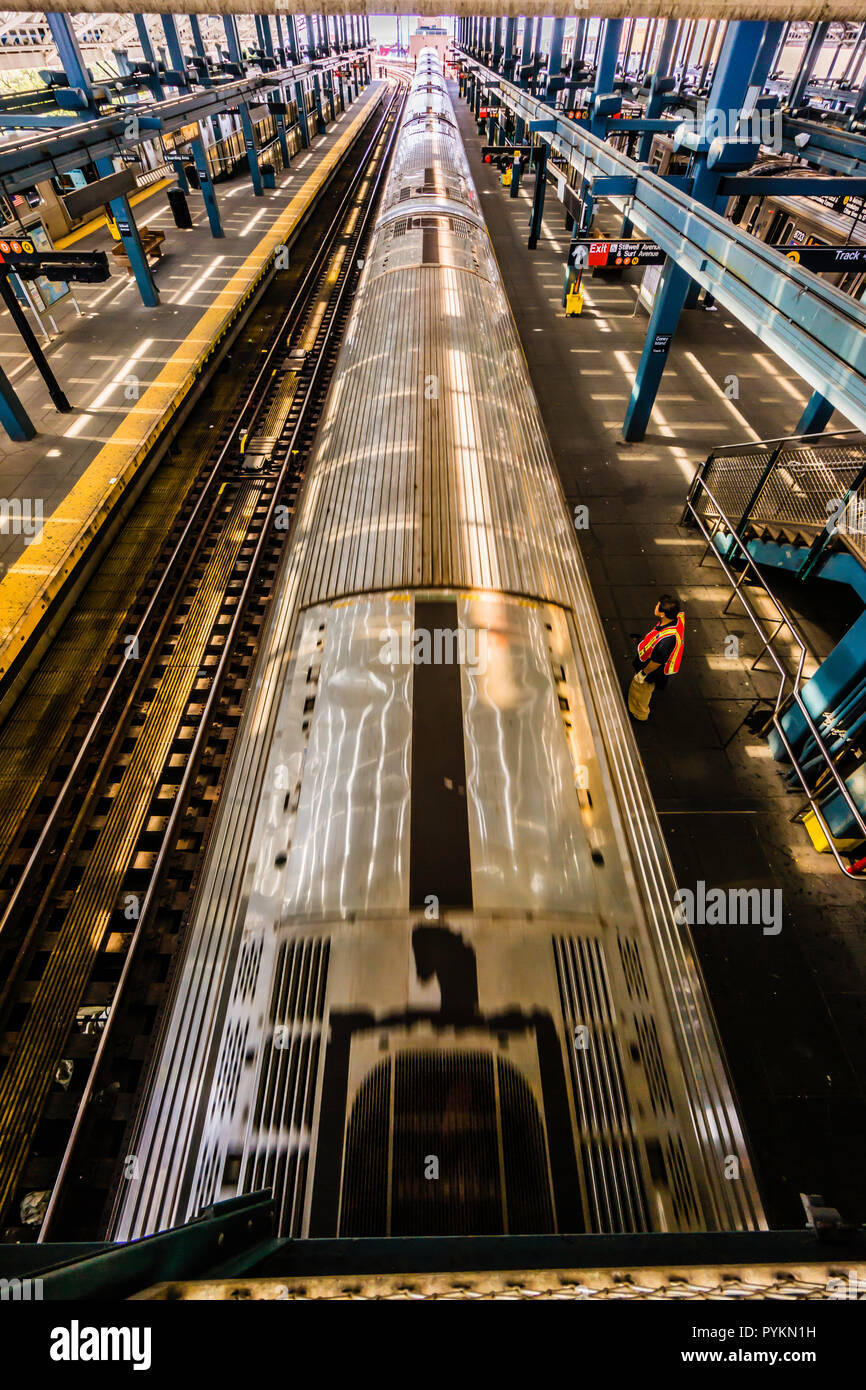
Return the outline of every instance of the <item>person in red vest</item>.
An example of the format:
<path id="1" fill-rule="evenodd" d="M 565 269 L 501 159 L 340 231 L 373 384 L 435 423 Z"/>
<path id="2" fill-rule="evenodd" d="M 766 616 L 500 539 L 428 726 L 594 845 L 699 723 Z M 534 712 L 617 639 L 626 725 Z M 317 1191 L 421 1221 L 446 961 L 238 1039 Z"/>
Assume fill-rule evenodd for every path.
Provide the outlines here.
<path id="1" fill-rule="evenodd" d="M 633 667 L 636 673 L 628 690 L 628 709 L 633 718 L 642 722 L 648 720 L 650 703 L 654 689 L 662 689 L 666 686 L 668 678 L 678 672 L 683 655 L 685 631 L 685 615 L 678 599 L 669 594 L 662 594 L 654 611 L 656 625 L 639 641 Z"/>

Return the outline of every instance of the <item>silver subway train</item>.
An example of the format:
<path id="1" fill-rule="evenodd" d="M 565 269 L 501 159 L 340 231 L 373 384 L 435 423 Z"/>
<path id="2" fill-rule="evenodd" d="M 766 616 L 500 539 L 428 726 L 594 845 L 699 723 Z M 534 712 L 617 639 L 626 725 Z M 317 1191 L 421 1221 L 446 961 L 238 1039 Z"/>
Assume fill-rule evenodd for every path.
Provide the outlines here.
<path id="1" fill-rule="evenodd" d="M 284 1235 L 333 1236 L 751 1229 L 765 1220 L 688 931 L 674 917 L 675 883 L 466 158 L 439 58 L 428 50 L 419 57 L 387 183 L 312 460 L 131 1147 L 135 1160 L 117 1204 L 112 1236 L 127 1239 L 185 1220 L 218 1198 L 271 1187 Z"/>

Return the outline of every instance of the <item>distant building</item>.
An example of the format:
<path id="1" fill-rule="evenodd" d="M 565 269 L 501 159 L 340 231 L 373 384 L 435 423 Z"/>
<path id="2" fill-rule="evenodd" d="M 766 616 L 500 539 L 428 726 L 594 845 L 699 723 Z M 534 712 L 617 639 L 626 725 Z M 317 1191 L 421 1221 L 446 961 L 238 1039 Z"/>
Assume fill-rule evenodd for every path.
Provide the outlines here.
<path id="1" fill-rule="evenodd" d="M 419 25 L 418 29 L 410 36 L 409 47 L 409 57 L 413 64 L 417 63 L 418 53 L 425 48 L 435 48 L 444 63 L 450 43 L 450 37 L 445 27 Z"/>

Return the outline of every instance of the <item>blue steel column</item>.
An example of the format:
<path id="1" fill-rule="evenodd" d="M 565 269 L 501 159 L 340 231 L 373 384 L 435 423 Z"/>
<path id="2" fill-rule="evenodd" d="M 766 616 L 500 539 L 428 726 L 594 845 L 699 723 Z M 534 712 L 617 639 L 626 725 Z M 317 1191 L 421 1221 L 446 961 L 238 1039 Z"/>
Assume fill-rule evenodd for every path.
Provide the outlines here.
<path id="1" fill-rule="evenodd" d="M 265 51 L 268 56 L 274 58 L 274 49 L 273 38 L 270 23 L 270 16 L 265 12 L 261 17 L 263 39 Z"/>
<path id="2" fill-rule="evenodd" d="M 221 238 L 224 234 L 201 135 L 201 122 L 198 123 L 199 136 L 191 142 L 193 158 L 199 177 L 200 185 L 211 232 L 215 238 Z M 183 81 L 184 90 L 188 90 L 185 78 L 185 64 L 175 18 L 172 14 L 161 16 L 171 63 Z M 199 30 L 199 42 L 201 42 L 201 35 Z"/>
<path id="3" fill-rule="evenodd" d="M 188 91 L 189 87 L 186 77 L 186 63 L 182 51 L 174 14 L 164 14 L 161 18 L 170 60 L 172 65 L 178 76 L 179 91 Z"/>
<path id="4" fill-rule="evenodd" d="M 6 374 L 0 366 L 0 423 L 10 439 L 16 442 L 24 442 L 34 438 L 37 432 Z"/>
<path id="5" fill-rule="evenodd" d="M 254 196 L 263 196 L 263 189 L 257 154 L 255 147 L 254 126 L 249 109 L 245 102 L 240 101 L 239 108 L 244 139 Z M 241 64 L 241 50 L 235 15 L 223 15 L 227 44 L 232 62 Z"/>
<path id="6" fill-rule="evenodd" d="M 667 77 L 676 35 L 677 21 L 668 18 L 665 22 L 658 56 L 654 65 L 653 77 L 650 86 L 650 92 L 644 114 L 647 119 L 657 119 L 661 116 L 664 104 L 664 94 L 658 87 Z M 651 130 L 641 134 L 636 157 L 640 162 L 648 162 L 653 138 Z"/>
<path id="7" fill-rule="evenodd" d="M 495 70 L 499 70 L 502 48 L 501 36 L 502 22 L 499 17 L 495 17 L 492 21 L 491 56 L 491 67 Z"/>
<path id="8" fill-rule="evenodd" d="M 201 135 L 201 125 L 199 121 L 199 137 L 193 140 L 191 144 L 194 162 L 198 173 L 199 182 L 212 235 L 216 238 L 222 238 L 224 234 L 215 193 L 207 163 L 206 155 Z"/>
<path id="9" fill-rule="evenodd" d="M 535 249 L 541 232 L 546 184 L 546 168 L 548 149 L 547 145 L 543 140 L 535 151 L 535 184 L 528 242 L 528 249 Z"/>
<path id="10" fill-rule="evenodd" d="M 555 18 L 553 22 L 548 63 L 548 86 L 551 78 L 557 77 L 561 74 L 562 66 L 562 52 L 565 24 L 565 18 Z"/>
<path id="11" fill-rule="evenodd" d="M 794 431 L 796 435 L 818 434 L 823 432 L 833 413 L 834 406 L 816 389 L 812 394 Z"/>
<path id="12" fill-rule="evenodd" d="M 658 56 L 655 62 L 653 76 L 650 82 L 649 96 L 644 113 L 645 118 L 654 120 L 660 117 L 664 108 L 665 90 L 671 87 L 673 81 L 667 76 L 677 32 L 677 20 L 666 20 L 662 36 Z M 653 131 L 646 131 L 641 134 L 637 149 L 636 159 L 641 162 L 649 162 L 653 136 Z M 627 212 L 622 220 L 621 237 L 626 240 L 632 235 L 633 229 L 630 217 Z"/>
<path id="13" fill-rule="evenodd" d="M 310 147 L 310 139 L 308 117 L 305 101 L 305 92 L 301 80 L 297 79 L 294 83 L 295 98 L 297 106 L 302 148 L 306 149 Z"/>
<path id="14" fill-rule="evenodd" d="M 814 25 L 799 67 L 790 88 L 787 105 L 791 111 L 801 105 L 805 99 L 806 90 L 829 29 L 829 22 L 819 22 Z"/>
<path id="15" fill-rule="evenodd" d="M 281 153 L 283 166 L 286 170 L 290 167 L 291 159 L 287 138 L 286 118 L 284 113 L 275 111 L 274 116 Z M 281 87 L 279 90 L 279 98 L 283 103 L 285 100 L 285 94 Z"/>
<path id="16" fill-rule="evenodd" d="M 668 355 L 668 350 L 688 294 L 691 278 L 669 255 L 665 262 L 655 296 L 645 342 L 626 413 L 622 434 L 627 441 L 638 441 L 644 436 Z M 765 26 L 761 21 L 740 21 L 729 24 L 717 67 L 704 120 L 715 111 L 739 111 L 750 84 L 752 72 L 761 47 Z M 708 169 L 705 155 L 699 156 L 691 195 L 706 206 L 712 206 L 722 174 L 718 168 Z"/>
<path id="17" fill-rule="evenodd" d="M 158 73 L 156 69 L 156 58 L 146 25 L 146 21 L 144 15 L 136 14 L 134 18 L 137 32 L 145 61 L 153 66 L 153 74 L 148 80 L 148 85 L 155 100 L 160 101 L 165 99 L 165 93 Z"/>
<path id="18" fill-rule="evenodd" d="M 528 16 L 524 16 L 524 27 L 520 63 L 521 69 L 529 66 L 532 61 L 533 53 L 533 37 L 534 19 Z M 521 79 L 521 85 L 525 86 L 528 84 Z"/>
<path id="19" fill-rule="evenodd" d="M 201 31 L 198 15 L 192 13 L 188 16 L 191 27 L 193 44 L 196 55 L 205 60 L 205 64 L 200 68 L 200 76 L 202 85 L 211 87 L 212 83 L 207 71 L 206 64 L 206 52 Z"/>
<path id="20" fill-rule="evenodd" d="M 231 62 L 238 65 L 242 62 L 239 38 L 235 16 L 231 14 L 226 14 L 223 19 L 227 45 Z"/>
<path id="21" fill-rule="evenodd" d="M 509 81 L 513 78 L 515 63 L 515 54 L 514 50 L 516 31 L 516 19 L 512 17 L 506 20 L 505 27 L 502 69 L 504 74 Z"/>
<path id="22" fill-rule="evenodd" d="M 773 21 L 766 24 L 765 36 L 760 49 L 751 77 L 750 85 L 759 87 L 762 92 L 775 58 L 778 45 L 785 27 L 784 21 Z"/>
<path id="23" fill-rule="evenodd" d="M 864 79 L 855 104 L 850 111 L 846 124 L 846 128 L 850 129 L 864 120 L 866 116 L 866 79 Z"/>
<path id="24" fill-rule="evenodd" d="M 109 203 L 110 212 L 116 222 L 143 303 L 148 307 L 157 307 L 160 301 L 158 291 L 152 276 L 133 215 L 126 197 L 118 197 Z M 70 18 L 67 14 L 49 11 L 46 16 L 64 70 L 72 87 L 79 89 L 86 95 L 94 116 L 98 114 L 92 86 Z M 107 156 L 95 160 L 97 174 L 104 176 L 114 173 L 113 160 Z"/>
<path id="25" fill-rule="evenodd" d="M 327 128 L 323 112 L 320 74 L 317 72 L 313 74 L 313 93 L 317 125 L 317 133 L 324 134 Z"/>
<path id="26" fill-rule="evenodd" d="M 258 197 L 263 196 L 263 188 L 255 142 L 254 123 L 247 102 L 240 101 L 239 108 L 246 151 L 254 195 Z"/>
<path id="27" fill-rule="evenodd" d="M 594 109 L 595 104 L 599 98 L 614 93 L 615 87 L 616 67 L 622 33 L 623 19 L 605 20 L 597 56 L 593 100 L 593 108 L 590 119 L 591 132 L 602 139 L 605 134 L 605 118 L 597 116 Z"/>
<path id="28" fill-rule="evenodd" d="M 289 56 L 293 65 L 300 63 L 300 50 L 298 36 L 296 16 L 290 14 L 286 19 L 287 31 L 289 50 Z"/>

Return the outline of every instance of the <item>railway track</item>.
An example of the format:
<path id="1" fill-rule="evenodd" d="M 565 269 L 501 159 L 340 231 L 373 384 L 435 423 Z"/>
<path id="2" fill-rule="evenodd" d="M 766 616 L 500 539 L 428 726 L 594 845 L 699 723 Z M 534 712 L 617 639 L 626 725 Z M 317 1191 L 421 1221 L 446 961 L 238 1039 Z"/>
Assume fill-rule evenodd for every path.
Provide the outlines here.
<path id="1" fill-rule="evenodd" d="M 81 716 L 6 865 L 0 935 L 0 1219 L 5 1240 L 97 1236 L 115 1182 L 133 1175 L 123 1161 L 123 1140 L 144 1070 L 235 734 L 309 453 L 360 270 L 369 222 L 390 153 L 404 96 L 398 90 L 388 102 L 326 234 L 239 404 L 222 424 L 198 478 L 97 682 L 93 701 Z"/>

